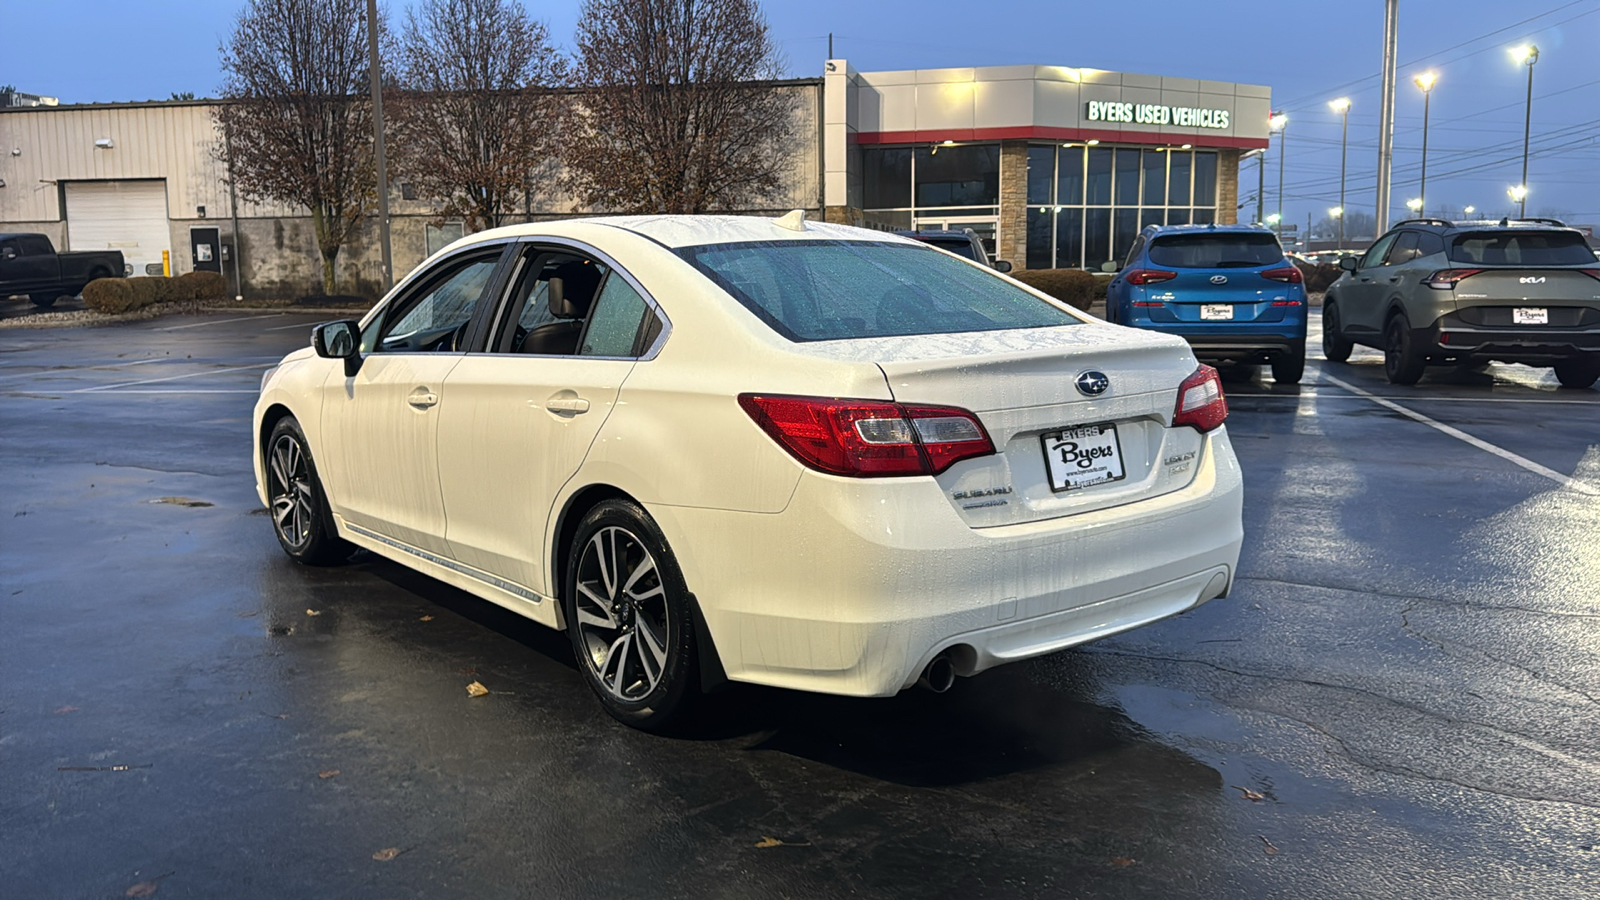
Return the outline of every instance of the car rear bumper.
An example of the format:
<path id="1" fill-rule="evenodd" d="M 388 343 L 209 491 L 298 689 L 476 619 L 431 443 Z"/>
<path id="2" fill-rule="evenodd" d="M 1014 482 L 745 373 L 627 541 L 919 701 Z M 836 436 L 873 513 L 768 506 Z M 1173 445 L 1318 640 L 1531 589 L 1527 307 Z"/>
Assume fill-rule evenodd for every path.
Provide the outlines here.
<path id="1" fill-rule="evenodd" d="M 911 686 L 934 656 L 948 652 L 958 674 L 971 675 L 996 665 L 1046 654 L 1155 621 L 1227 593 L 1236 569 L 1242 537 L 1242 479 L 1224 429 L 1208 434 L 1193 482 L 1180 490 L 1121 506 L 1026 524 L 976 528 L 966 525 L 929 479 L 846 479 L 807 473 L 784 512 L 768 515 L 676 507 L 652 508 L 700 605 L 724 670 L 732 680 L 834 694 L 886 697 Z"/>
<path id="2" fill-rule="evenodd" d="M 1485 327 L 1468 324 L 1452 313 L 1442 317 L 1431 326 L 1413 336 L 1420 345 L 1429 348 L 1428 354 L 1467 358 L 1490 358 L 1503 361 L 1552 362 L 1567 359 L 1581 354 L 1600 352 L 1600 328 L 1552 328 L 1548 326 L 1498 327 Z"/>

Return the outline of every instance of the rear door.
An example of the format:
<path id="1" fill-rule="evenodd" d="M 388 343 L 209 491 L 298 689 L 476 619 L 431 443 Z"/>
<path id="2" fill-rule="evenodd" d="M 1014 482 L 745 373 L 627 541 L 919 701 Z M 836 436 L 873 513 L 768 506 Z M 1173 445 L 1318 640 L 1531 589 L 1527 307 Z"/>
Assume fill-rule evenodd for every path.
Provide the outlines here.
<path id="1" fill-rule="evenodd" d="M 1148 256 L 1152 269 L 1176 273 L 1174 278 L 1145 287 L 1145 302 L 1161 302 L 1174 322 L 1190 325 L 1223 326 L 1231 322 L 1268 322 L 1281 320 L 1285 308 L 1272 306 L 1273 300 L 1284 300 L 1286 284 L 1263 277 L 1262 272 L 1289 266 L 1275 237 L 1269 233 L 1217 231 L 1158 236 L 1151 241 Z"/>

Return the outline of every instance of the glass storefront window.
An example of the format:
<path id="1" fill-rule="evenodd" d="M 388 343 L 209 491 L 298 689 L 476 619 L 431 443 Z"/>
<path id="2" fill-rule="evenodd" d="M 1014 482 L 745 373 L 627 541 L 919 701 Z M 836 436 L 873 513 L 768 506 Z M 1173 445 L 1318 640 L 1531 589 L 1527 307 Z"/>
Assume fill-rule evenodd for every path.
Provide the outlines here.
<path id="1" fill-rule="evenodd" d="M 1057 204 L 1077 206 L 1084 203 L 1084 146 L 1062 147 L 1058 155 L 1058 171 Z"/>
<path id="2" fill-rule="evenodd" d="M 991 144 L 926 147 L 915 149 L 914 194 L 916 207 L 996 205 L 999 199 L 999 145 Z"/>
<path id="3" fill-rule="evenodd" d="M 1111 201 L 1112 150 L 1108 148 L 1090 148 L 1088 154 L 1086 196 L 1085 201 L 1087 205 L 1109 205 Z"/>
<path id="4" fill-rule="evenodd" d="M 1047 206 L 1030 206 L 1028 212 L 1026 266 L 1030 269 L 1054 267 L 1052 255 L 1052 230 L 1054 214 L 1053 207 Z"/>
<path id="5" fill-rule="evenodd" d="M 1084 220 L 1084 233 L 1085 237 L 1083 267 L 1095 271 L 1099 271 L 1103 263 L 1111 260 L 1111 210 L 1107 208 L 1093 208 L 1085 211 Z"/>
<path id="6" fill-rule="evenodd" d="M 1157 151 L 1145 150 L 1143 154 L 1142 166 L 1143 171 L 1142 205 L 1159 207 L 1165 205 L 1166 187 L 1167 179 L 1166 174 L 1167 154 Z"/>
<path id="7" fill-rule="evenodd" d="M 1031 204 L 1054 204 L 1054 176 L 1056 163 L 1055 154 L 1056 148 L 1049 146 L 1033 146 L 1028 149 L 1028 173 L 1027 202 Z"/>
<path id="8" fill-rule="evenodd" d="M 1172 208 L 1167 211 L 1167 219 L 1166 224 L 1171 225 L 1183 225 L 1190 224 L 1190 210 L 1186 208 Z"/>
<path id="9" fill-rule="evenodd" d="M 1076 268 L 1082 266 L 1083 224 L 1083 209 L 1076 207 L 1068 207 L 1060 210 L 1056 215 L 1056 255 L 1055 268 Z"/>
<path id="10" fill-rule="evenodd" d="M 1194 194 L 1193 203 L 1199 206 L 1212 206 L 1216 203 L 1217 157 L 1216 153 L 1196 152 L 1194 156 Z"/>
<path id="11" fill-rule="evenodd" d="M 907 147 L 895 148 L 867 148 L 862 151 L 864 205 L 866 209 L 889 209 L 910 207 L 911 203 L 911 171 L 912 149 Z"/>
<path id="12" fill-rule="evenodd" d="M 1174 206 L 1190 206 L 1191 187 L 1190 183 L 1191 171 L 1191 154 L 1187 152 L 1171 152 L 1170 157 L 1169 193 L 1168 202 Z"/>
<path id="13" fill-rule="evenodd" d="M 1119 148 L 1115 152 L 1116 175 L 1115 179 L 1114 204 L 1120 206 L 1138 206 L 1139 200 L 1140 158 L 1142 153 L 1137 149 L 1125 149 Z"/>
<path id="14" fill-rule="evenodd" d="M 1214 220 L 1214 216 L 1215 212 L 1214 208 L 1197 208 L 1193 210 L 1192 224 L 1211 224 Z"/>
<path id="15" fill-rule="evenodd" d="M 1111 259 L 1121 261 L 1126 257 L 1139 232 L 1139 208 L 1119 208 L 1115 210 L 1113 226 L 1113 242 L 1111 252 Z"/>

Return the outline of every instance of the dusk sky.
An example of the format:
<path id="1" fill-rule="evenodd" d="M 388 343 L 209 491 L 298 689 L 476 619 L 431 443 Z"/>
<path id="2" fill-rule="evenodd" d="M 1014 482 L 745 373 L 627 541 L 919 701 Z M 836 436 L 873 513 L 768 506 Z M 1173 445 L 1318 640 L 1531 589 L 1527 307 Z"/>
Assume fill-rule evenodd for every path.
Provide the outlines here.
<path id="1" fill-rule="evenodd" d="M 1180 2 L 1096 3 L 925 0 L 893 3 L 837 0 L 771 1 L 764 7 L 793 76 L 819 76 L 832 30 L 836 55 L 865 70 L 1020 64 L 1049 64 L 1270 85 L 1275 106 L 1290 114 L 1285 172 L 1288 221 L 1320 218 L 1338 201 L 1340 122 L 1326 101 L 1351 97 L 1347 207 L 1371 212 L 1374 202 L 1383 3 L 1379 0 L 1331 3 Z M 1526 70 L 1511 59 L 1506 48 L 1531 40 L 1542 51 L 1535 70 L 1528 213 L 1568 216 L 1575 223 L 1600 224 L 1600 0 L 1531 0 L 1522 4 L 1484 0 L 1401 0 L 1394 213 L 1417 194 L 1423 103 L 1411 77 L 1430 68 L 1436 71 L 1429 144 L 1429 207 L 1468 206 L 1497 215 L 1512 207 L 1505 192 L 1520 176 Z M 0 0 L 6 38 L 0 53 L 0 82 L 70 102 L 145 100 L 185 91 L 212 96 L 220 83 L 217 48 L 241 5 L 233 1 Z M 526 4 L 569 47 L 581 3 L 568 1 Z M 1276 206 L 1278 147 L 1275 141 L 1267 171 L 1267 209 Z M 1254 193 L 1254 163 L 1241 170 L 1241 202 Z M 410 4 L 396 0 L 387 5 L 395 18 Z"/>

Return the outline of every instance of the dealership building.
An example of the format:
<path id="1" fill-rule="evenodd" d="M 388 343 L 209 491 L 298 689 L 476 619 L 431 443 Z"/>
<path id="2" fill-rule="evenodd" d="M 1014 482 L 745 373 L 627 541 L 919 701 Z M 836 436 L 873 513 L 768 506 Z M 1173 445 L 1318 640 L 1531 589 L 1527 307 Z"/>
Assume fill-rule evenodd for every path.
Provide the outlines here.
<path id="1" fill-rule="evenodd" d="M 1236 221 L 1240 154 L 1267 146 L 1271 91 L 1263 86 L 1054 66 L 1012 66 L 876 72 L 858 72 L 845 60 L 828 60 L 823 77 L 772 83 L 795 98 L 794 140 L 784 143 L 784 183 L 775 196 L 751 199 L 744 212 L 768 214 L 799 207 L 820 218 L 878 228 L 972 228 L 997 256 L 1021 268 L 1096 268 L 1123 255 L 1144 225 Z M 136 272 L 160 272 L 164 255 L 173 273 L 208 267 L 230 275 L 236 262 L 244 294 L 289 297 L 315 290 L 321 275 L 307 211 L 273 204 L 235 203 L 227 188 L 212 100 L 0 108 L 0 231 L 42 231 L 65 250 L 120 249 Z M 401 274 L 461 232 L 461 224 L 440 219 L 433 204 L 413 193 L 401 173 L 390 187 L 394 262 Z M 381 284 L 374 227 L 341 255 L 340 284 L 370 294 Z M 535 191 L 525 216 L 536 220 L 589 213 L 553 188 Z"/>

